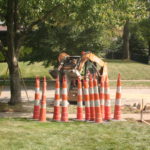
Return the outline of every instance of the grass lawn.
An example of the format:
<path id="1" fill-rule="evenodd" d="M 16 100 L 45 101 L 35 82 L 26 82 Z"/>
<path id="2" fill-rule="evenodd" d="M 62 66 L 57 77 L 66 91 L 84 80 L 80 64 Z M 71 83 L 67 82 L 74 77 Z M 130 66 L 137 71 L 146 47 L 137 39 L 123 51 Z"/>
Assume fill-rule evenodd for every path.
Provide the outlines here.
<path id="1" fill-rule="evenodd" d="M 150 80 L 150 65 L 139 63 L 132 61 L 114 60 L 106 60 L 106 61 L 108 64 L 108 69 L 109 79 L 112 80 L 117 80 L 118 73 L 121 73 L 121 79 L 124 80 Z M 49 75 L 48 71 L 53 68 L 53 66 L 45 67 L 43 66 L 42 62 L 40 62 L 32 64 L 29 65 L 29 62 L 20 62 L 19 65 L 20 65 L 21 73 L 23 78 L 35 78 L 36 74 L 37 75 L 41 77 L 46 76 L 47 78 L 47 79 L 51 80 L 51 76 Z M 133 81 L 129 82 L 125 81 L 122 81 L 124 87 L 150 87 L 150 81 Z M 6 74 L 7 67 L 6 63 L 0 63 L 0 67 L 1 69 L 0 74 L 0 78 L 1 78 L 7 75 Z M 26 84 L 29 85 L 34 85 L 34 80 L 30 81 L 26 81 Z M 110 84 L 111 88 L 112 87 L 116 86 L 116 81 L 111 81 Z M 5 82 L 0 82 L 0 85 L 3 85 L 4 83 Z M 5 84 L 8 84 L 6 81 Z"/>
<path id="2" fill-rule="evenodd" d="M 30 121 L 25 119 L 4 119 L 0 118 L 0 149 L 5 150 L 101 150 L 150 150 L 150 146 L 149 142 L 150 136 L 150 127 L 144 124 L 133 122 L 113 122 L 105 124 L 86 123 L 82 122 L 58 123 L 54 122 L 50 122 L 42 123 L 34 121 Z"/>
<path id="3" fill-rule="evenodd" d="M 150 80 L 150 65 L 140 63 L 132 61 L 115 60 L 106 60 L 108 63 L 108 69 L 109 79 L 112 79 L 113 80 L 117 78 L 117 75 L 120 71 L 121 75 L 121 78 L 124 80 Z"/>
<path id="4" fill-rule="evenodd" d="M 38 75 L 42 77 L 45 76 L 49 77 L 49 75 L 48 71 L 50 68 L 50 67 L 48 68 L 44 67 L 42 62 L 37 62 L 33 64 L 30 64 L 29 66 L 29 62 L 20 62 L 19 64 L 21 72 L 23 78 L 35 78 L 36 75 Z M 0 73 L 0 77 L 6 76 L 7 64 L 5 63 L 0 63 L 0 67 L 1 69 Z"/>
<path id="5" fill-rule="evenodd" d="M 114 60 L 106 60 L 107 63 L 108 61 L 108 69 L 109 79 L 114 80 L 116 80 L 117 76 L 120 71 L 121 75 L 121 76 L 123 80 L 150 80 L 150 65 L 146 65 L 146 64 L 139 63 L 132 61 Z M 25 78 L 33 78 L 37 75 L 41 76 L 41 77 L 45 75 L 45 76 L 50 77 L 48 71 L 52 66 L 45 68 L 42 64 L 42 62 L 40 62 L 28 65 L 28 62 L 20 62 L 20 67 L 22 75 Z M 0 77 L 3 77 L 6 73 L 7 66 L 6 63 L 0 63 L 0 67 L 1 69 L 0 73 Z"/>

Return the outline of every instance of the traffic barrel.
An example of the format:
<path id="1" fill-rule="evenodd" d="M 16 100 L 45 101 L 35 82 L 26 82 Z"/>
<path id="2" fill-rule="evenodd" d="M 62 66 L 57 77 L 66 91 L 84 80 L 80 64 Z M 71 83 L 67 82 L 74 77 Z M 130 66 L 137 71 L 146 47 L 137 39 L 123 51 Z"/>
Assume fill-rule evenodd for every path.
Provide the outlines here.
<path id="1" fill-rule="evenodd" d="M 102 116 L 103 120 L 104 118 L 104 77 L 102 75 L 100 82 L 100 104 Z"/>
<path id="2" fill-rule="evenodd" d="M 67 86 L 67 82 L 66 75 L 63 76 L 62 87 L 62 108 L 61 117 L 61 121 L 66 122 L 68 122 L 68 99 Z"/>
<path id="3" fill-rule="evenodd" d="M 85 108 L 85 119 L 86 121 L 90 121 L 90 107 L 89 94 L 89 85 L 87 79 L 84 79 L 83 84 L 84 84 L 84 88 L 83 92 L 84 90 L 84 94 Z"/>
<path id="4" fill-rule="evenodd" d="M 83 120 L 83 101 L 82 88 L 82 83 L 80 79 L 80 77 L 78 77 L 78 90 L 77 103 L 77 120 Z"/>
<path id="5" fill-rule="evenodd" d="M 96 77 L 94 77 L 94 83 L 93 81 L 94 85 L 94 96 L 95 110 L 95 121 L 96 123 L 100 123 L 103 122 L 102 117 L 100 105 L 99 93 L 98 84 Z"/>
<path id="6" fill-rule="evenodd" d="M 90 104 L 90 119 L 91 121 L 95 121 L 95 110 L 94 97 L 94 90 L 93 81 L 93 77 L 91 73 L 89 77 L 90 78 L 89 81 L 89 90 Z"/>
<path id="7" fill-rule="evenodd" d="M 110 93 L 109 84 L 108 76 L 106 76 L 104 84 L 104 92 L 105 104 L 104 108 L 105 106 L 105 112 L 104 119 L 106 120 L 110 120 L 111 118 L 111 106 L 110 95 L 109 91 Z"/>
<path id="8" fill-rule="evenodd" d="M 55 87 L 55 96 L 54 105 L 54 109 L 53 120 L 58 121 L 60 121 L 60 86 L 59 75 L 57 75 Z"/>
<path id="9" fill-rule="evenodd" d="M 35 82 L 35 95 L 34 108 L 33 115 L 33 119 L 39 119 L 40 111 L 40 79 L 37 75 L 36 77 Z"/>
<path id="10" fill-rule="evenodd" d="M 46 121 L 46 90 L 47 88 L 46 77 L 43 78 L 43 83 L 42 96 L 41 105 L 40 112 L 39 121 L 44 122 Z"/>
<path id="11" fill-rule="evenodd" d="M 118 77 L 117 84 L 116 97 L 115 104 L 114 115 L 114 119 L 117 120 L 121 120 L 121 77 L 119 72 Z"/>

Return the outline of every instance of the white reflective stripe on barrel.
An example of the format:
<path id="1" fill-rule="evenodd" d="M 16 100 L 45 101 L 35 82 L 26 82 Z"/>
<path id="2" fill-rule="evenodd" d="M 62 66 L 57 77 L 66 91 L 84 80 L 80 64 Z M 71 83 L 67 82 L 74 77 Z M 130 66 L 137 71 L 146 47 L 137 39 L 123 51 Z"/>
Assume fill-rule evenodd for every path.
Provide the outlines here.
<path id="1" fill-rule="evenodd" d="M 42 93 L 42 96 L 46 96 L 46 92 L 45 89 Z"/>
<path id="2" fill-rule="evenodd" d="M 34 103 L 35 106 L 39 106 L 40 104 L 40 100 L 35 100 Z"/>
<path id="3" fill-rule="evenodd" d="M 62 94 L 66 95 L 65 94 L 67 95 L 67 88 L 63 88 L 62 90 Z"/>
<path id="4" fill-rule="evenodd" d="M 35 88 L 35 93 L 39 93 L 40 92 L 40 88 Z"/>
<path id="5" fill-rule="evenodd" d="M 108 88 L 106 89 L 104 89 L 104 93 L 107 94 L 111 93 L 110 92 L 110 89 Z"/>
<path id="6" fill-rule="evenodd" d="M 105 104 L 104 98 L 103 100 L 100 100 L 100 104 L 103 105 Z"/>
<path id="7" fill-rule="evenodd" d="M 54 106 L 60 106 L 60 100 L 55 100 L 54 102 Z"/>
<path id="8" fill-rule="evenodd" d="M 120 99 L 116 99 L 115 101 L 115 105 L 119 105 L 120 107 L 121 103 L 121 100 Z"/>
<path id="9" fill-rule="evenodd" d="M 105 100 L 105 106 L 111 106 L 111 101 L 109 100 Z"/>
<path id="10" fill-rule="evenodd" d="M 69 101 L 64 100 L 66 101 L 62 101 L 62 107 L 67 107 L 69 103 L 67 102 Z"/>
<path id="11" fill-rule="evenodd" d="M 100 93 L 98 91 L 98 87 L 96 85 L 94 88 L 94 93 L 96 94 Z"/>
<path id="12" fill-rule="evenodd" d="M 90 107 L 94 107 L 95 106 L 94 101 L 93 99 L 91 102 L 90 100 Z"/>
<path id="13" fill-rule="evenodd" d="M 78 101 L 80 102 L 77 102 L 77 106 L 79 107 L 83 107 L 82 101 Z"/>
<path id="14" fill-rule="evenodd" d="M 89 88 L 89 92 L 90 94 L 94 94 L 94 89 L 93 88 Z"/>
<path id="15" fill-rule="evenodd" d="M 45 108 L 46 110 L 46 104 L 41 104 L 41 108 Z"/>
<path id="16" fill-rule="evenodd" d="M 99 107 L 100 105 L 100 101 L 99 100 L 95 100 L 94 103 L 95 103 L 95 107 Z"/>
<path id="17" fill-rule="evenodd" d="M 117 88 L 117 93 L 121 93 L 121 86 L 120 86 L 118 87 Z"/>
<path id="18" fill-rule="evenodd" d="M 78 89 L 78 95 L 82 95 L 82 89 L 80 89 L 82 88 Z"/>
<path id="19" fill-rule="evenodd" d="M 85 107 L 90 107 L 90 102 L 89 101 L 85 101 Z"/>
<path id="20" fill-rule="evenodd" d="M 55 94 L 60 95 L 60 88 L 56 88 L 55 90 Z"/>
<path id="21" fill-rule="evenodd" d="M 89 92 L 88 88 L 85 88 L 84 91 L 84 95 L 89 95 Z"/>
<path id="22" fill-rule="evenodd" d="M 104 88 L 100 88 L 100 93 L 104 93 Z"/>

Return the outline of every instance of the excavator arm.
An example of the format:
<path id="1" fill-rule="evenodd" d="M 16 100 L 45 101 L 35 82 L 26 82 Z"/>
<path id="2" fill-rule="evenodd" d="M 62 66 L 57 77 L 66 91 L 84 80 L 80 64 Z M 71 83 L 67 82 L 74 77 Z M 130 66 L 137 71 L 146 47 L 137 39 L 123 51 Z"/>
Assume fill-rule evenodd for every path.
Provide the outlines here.
<path id="1" fill-rule="evenodd" d="M 107 63 L 106 63 L 98 57 L 92 53 L 91 52 L 87 52 L 85 53 L 81 56 L 71 56 L 66 53 L 62 52 L 64 53 L 60 53 L 60 55 L 58 57 L 59 66 L 58 66 L 57 70 L 54 70 L 50 71 L 50 74 L 54 77 L 56 77 L 57 73 L 60 72 L 62 73 L 63 72 L 67 73 L 68 76 L 75 78 L 82 75 L 82 69 L 85 68 L 86 71 L 87 65 L 89 61 L 90 63 L 91 61 L 92 67 L 97 73 L 100 77 L 101 75 L 106 76 L 107 74 Z M 85 74 L 86 74 L 86 72 L 85 70 Z"/>
<path id="2" fill-rule="evenodd" d="M 107 63 L 106 63 L 103 61 L 98 57 L 92 53 L 90 52 L 83 54 L 82 58 L 81 59 L 80 64 L 78 68 L 79 71 L 81 71 L 81 70 L 84 66 L 86 62 L 90 60 L 90 61 L 95 63 L 99 65 L 101 67 L 100 74 L 105 76 L 106 74 L 107 76 Z"/>

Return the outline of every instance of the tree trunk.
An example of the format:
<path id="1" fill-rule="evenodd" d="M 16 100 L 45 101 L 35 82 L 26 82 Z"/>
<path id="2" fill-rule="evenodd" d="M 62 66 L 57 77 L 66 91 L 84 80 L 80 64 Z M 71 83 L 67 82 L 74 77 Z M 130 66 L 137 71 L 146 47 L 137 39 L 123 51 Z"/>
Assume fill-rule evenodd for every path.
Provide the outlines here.
<path id="1" fill-rule="evenodd" d="M 126 20 L 126 22 L 124 26 L 123 35 L 123 59 L 130 59 L 130 56 L 129 43 L 130 34 L 129 29 L 129 20 Z"/>
<path id="2" fill-rule="evenodd" d="M 149 48 L 148 55 L 148 64 L 150 64 L 150 41 L 148 41 L 148 50 Z"/>
<path id="3" fill-rule="evenodd" d="M 21 87 L 20 83 L 19 70 L 18 63 L 16 60 L 15 64 L 12 60 L 10 63 L 9 61 L 9 70 L 10 80 L 10 84 L 11 96 L 9 104 L 13 105 L 21 102 Z"/>
<path id="4" fill-rule="evenodd" d="M 18 53 L 19 53 L 18 49 L 16 45 L 16 31 L 15 27 L 16 21 L 15 11 L 16 7 L 16 0 L 8 0 L 7 7 L 7 37 L 8 53 L 7 52 L 8 57 L 7 61 L 8 65 L 10 78 L 10 82 L 11 96 L 10 101 L 9 103 L 13 105 L 17 103 L 21 102 L 21 89 L 19 73 L 18 60 Z"/>

